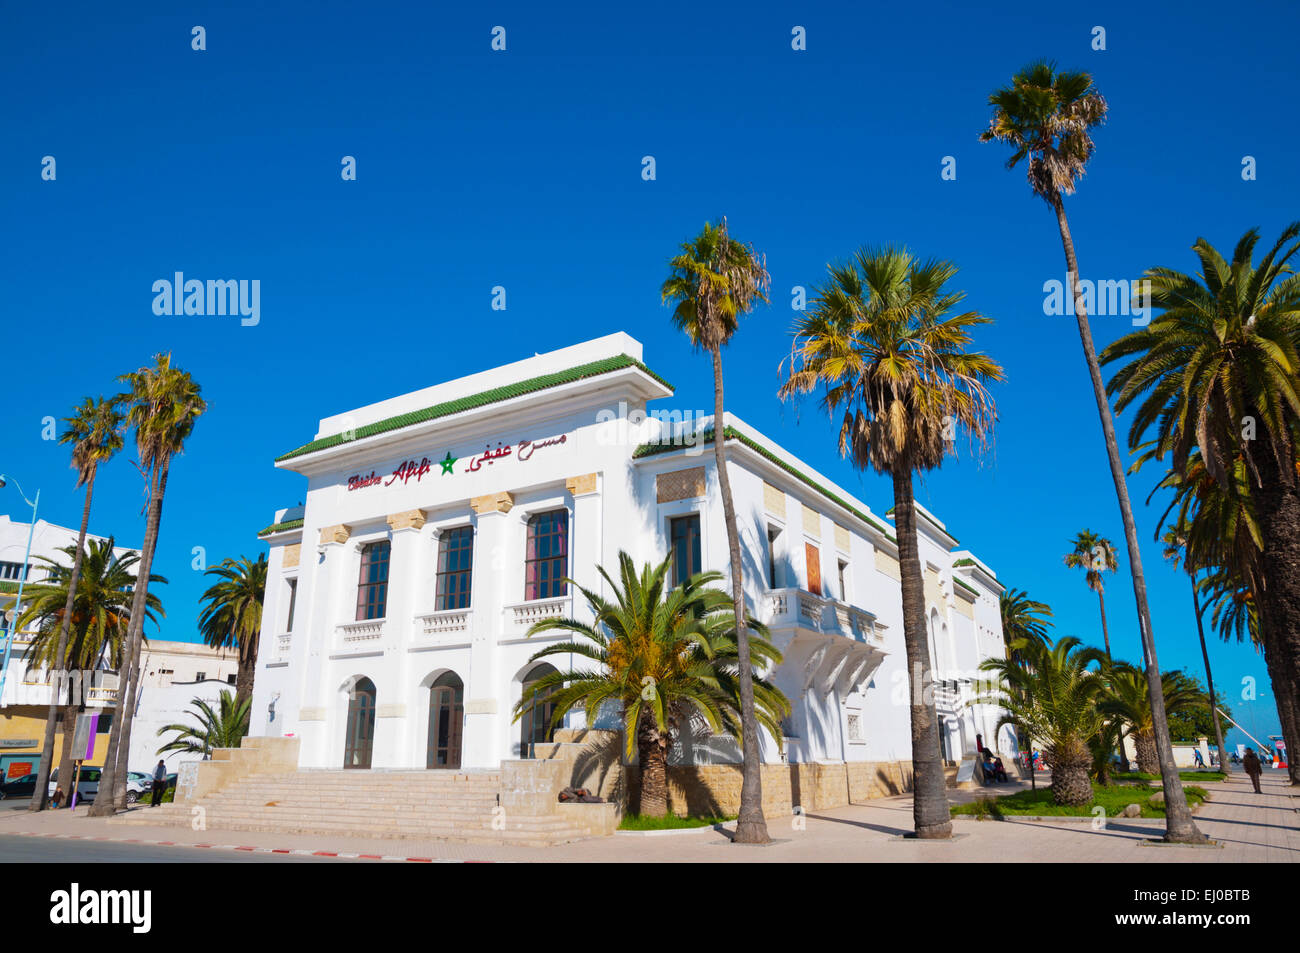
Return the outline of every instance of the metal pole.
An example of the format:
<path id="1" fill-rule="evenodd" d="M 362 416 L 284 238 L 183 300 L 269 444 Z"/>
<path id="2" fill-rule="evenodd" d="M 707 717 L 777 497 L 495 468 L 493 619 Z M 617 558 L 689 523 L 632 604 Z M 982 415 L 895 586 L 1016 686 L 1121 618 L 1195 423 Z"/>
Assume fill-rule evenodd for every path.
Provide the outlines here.
<path id="1" fill-rule="evenodd" d="M 16 625 L 18 620 L 22 594 L 28 571 L 33 536 L 40 494 L 38 489 L 35 501 L 28 501 L 22 491 L 20 486 L 14 481 L 19 494 L 32 508 L 32 517 L 29 529 L 26 551 L 19 576 L 18 590 L 15 598 L 12 619 L 6 627 L 6 634 L 3 660 L 0 664 L 0 706 L 3 706 L 3 695 L 6 684 L 8 667 Z"/>

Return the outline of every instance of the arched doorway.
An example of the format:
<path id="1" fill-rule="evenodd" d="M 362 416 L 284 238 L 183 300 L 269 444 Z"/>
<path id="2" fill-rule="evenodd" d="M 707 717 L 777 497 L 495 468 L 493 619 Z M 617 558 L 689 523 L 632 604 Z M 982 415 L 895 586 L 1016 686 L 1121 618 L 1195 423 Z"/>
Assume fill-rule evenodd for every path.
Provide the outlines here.
<path id="1" fill-rule="evenodd" d="M 533 758 L 536 745 L 552 741 L 554 732 L 550 722 L 554 712 L 554 705 L 544 699 L 539 699 L 529 708 L 525 710 L 520 719 L 521 729 L 520 758 Z M 543 676 L 557 671 L 552 665 L 541 663 L 530 670 L 524 678 L 522 684 L 522 693 L 526 694 L 530 686 Z"/>
<path id="2" fill-rule="evenodd" d="M 430 769 L 455 769 L 461 766 L 463 714 L 463 681 L 453 672 L 446 672 L 433 683 L 430 689 L 426 767 Z"/>
<path id="3" fill-rule="evenodd" d="M 361 677 L 350 690 L 345 739 L 344 768 L 370 769 L 371 765 L 376 711 L 376 687 L 369 678 Z"/>

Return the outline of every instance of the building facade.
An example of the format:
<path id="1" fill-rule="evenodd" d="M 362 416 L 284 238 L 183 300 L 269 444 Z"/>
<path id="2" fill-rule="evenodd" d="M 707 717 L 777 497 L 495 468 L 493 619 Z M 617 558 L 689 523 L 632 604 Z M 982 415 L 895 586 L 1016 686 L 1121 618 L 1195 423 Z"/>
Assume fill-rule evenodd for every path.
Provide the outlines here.
<path id="1" fill-rule="evenodd" d="M 251 734 L 300 737 L 302 768 L 490 768 L 531 753 L 549 738 L 548 711 L 512 713 L 526 685 L 547 669 L 529 659 L 542 645 L 566 635 L 527 635 L 532 623 L 551 616 L 589 618 L 585 602 L 564 579 L 609 595 L 597 567 L 614 568 L 623 549 L 639 564 L 674 556 L 673 573 L 729 569 L 728 549 L 712 445 L 712 423 L 652 407 L 673 395 L 671 385 L 643 364 L 641 344 L 619 333 L 320 420 L 318 436 L 275 462 L 307 480 L 305 503 L 280 512 L 260 536 L 271 546 Z M 723 427 L 743 553 L 748 609 L 767 624 L 784 660 L 770 676 L 794 705 L 782 739 L 762 738 L 766 762 L 907 762 L 911 754 L 897 546 L 890 521 L 730 414 Z M 921 511 L 920 542 L 943 748 L 953 761 L 983 745 L 1011 754 L 1015 742 L 996 733 L 997 712 L 971 704 L 971 678 L 981 659 L 1003 653 L 996 575 L 955 540 L 936 517 Z M 734 764 L 740 756 L 732 741 L 695 731 L 682 739 L 671 756 L 678 765 Z M 613 712 L 587 727 L 575 712 L 566 727 L 615 728 Z"/>

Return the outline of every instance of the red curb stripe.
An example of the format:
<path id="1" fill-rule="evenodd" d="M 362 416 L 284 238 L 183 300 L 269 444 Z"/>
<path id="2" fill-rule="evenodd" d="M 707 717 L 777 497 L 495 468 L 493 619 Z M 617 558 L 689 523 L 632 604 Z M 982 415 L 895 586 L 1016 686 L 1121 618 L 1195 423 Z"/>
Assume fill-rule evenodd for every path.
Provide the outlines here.
<path id="1" fill-rule="evenodd" d="M 320 856 L 337 857 L 337 852 L 315 851 L 317 852 L 313 852 L 313 856 Z"/>
<path id="2" fill-rule="evenodd" d="M 377 860 L 382 859 L 382 855 L 375 855 L 363 854 L 358 856 L 361 859 L 372 859 Z"/>
<path id="3" fill-rule="evenodd" d="M 409 862 L 416 862 L 431 863 L 433 858 L 421 857 L 408 857 L 404 858 Z"/>
<path id="4" fill-rule="evenodd" d="M 290 853 L 290 849 L 271 849 L 272 853 L 282 854 L 286 854 Z"/>
<path id="5" fill-rule="evenodd" d="M 254 847 L 242 846 L 237 846 L 233 849 L 243 851 L 254 851 L 255 849 Z"/>

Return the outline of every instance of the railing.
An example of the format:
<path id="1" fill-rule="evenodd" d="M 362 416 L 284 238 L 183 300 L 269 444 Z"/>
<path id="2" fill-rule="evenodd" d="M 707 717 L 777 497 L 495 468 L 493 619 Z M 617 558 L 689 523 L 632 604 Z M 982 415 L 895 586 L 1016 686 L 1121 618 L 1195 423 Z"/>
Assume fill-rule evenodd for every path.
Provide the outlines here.
<path id="1" fill-rule="evenodd" d="M 347 647 L 355 647 L 361 644 L 381 639 L 384 635 L 385 619 L 375 619 L 344 623 L 337 626 L 337 632 L 341 643 Z"/>
<path id="2" fill-rule="evenodd" d="M 454 641 L 461 637 L 468 638 L 471 618 L 471 610 L 467 608 L 440 610 L 415 616 L 415 630 L 417 638 L 429 641 Z"/>
<path id="3" fill-rule="evenodd" d="M 882 626 L 875 621 L 871 613 L 831 598 L 824 598 L 800 589 L 789 588 L 769 591 L 765 598 L 765 620 L 770 627 L 797 626 L 830 635 L 836 635 L 875 645 L 883 645 Z"/>
<path id="4" fill-rule="evenodd" d="M 561 597 L 545 599 L 531 600 L 505 607 L 504 611 L 506 631 L 516 635 L 525 634 L 532 625 L 545 619 L 566 617 L 571 614 L 571 597 L 566 595 Z"/>

